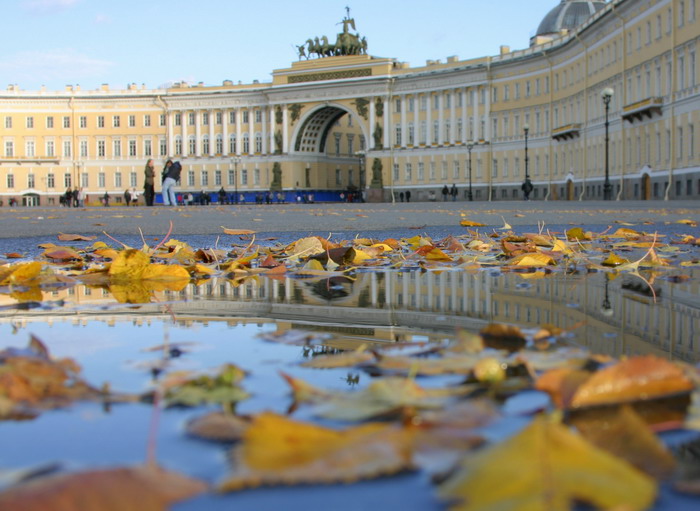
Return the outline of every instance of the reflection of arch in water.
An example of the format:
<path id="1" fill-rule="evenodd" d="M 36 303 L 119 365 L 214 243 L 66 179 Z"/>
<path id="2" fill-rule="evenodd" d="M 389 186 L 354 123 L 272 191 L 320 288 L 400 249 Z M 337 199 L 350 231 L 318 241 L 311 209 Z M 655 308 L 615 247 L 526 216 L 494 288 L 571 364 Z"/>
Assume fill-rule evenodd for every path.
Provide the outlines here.
<path id="1" fill-rule="evenodd" d="M 362 291 L 370 288 L 372 275 L 368 273 L 358 275 L 354 280 L 348 277 L 335 277 L 327 279 L 308 281 L 301 279 L 294 280 L 296 286 L 301 290 L 304 304 L 327 304 L 331 302 L 335 305 L 357 306 L 361 299 Z"/>
<path id="2" fill-rule="evenodd" d="M 365 140 L 369 140 L 367 129 L 362 120 L 356 113 L 342 105 L 332 103 L 328 103 L 311 110 L 305 117 L 300 120 L 297 127 L 292 136 L 294 150 L 295 152 L 323 154 L 326 149 L 326 142 L 332 128 L 336 122 L 346 114 L 353 116 L 356 125 L 360 127 Z"/>

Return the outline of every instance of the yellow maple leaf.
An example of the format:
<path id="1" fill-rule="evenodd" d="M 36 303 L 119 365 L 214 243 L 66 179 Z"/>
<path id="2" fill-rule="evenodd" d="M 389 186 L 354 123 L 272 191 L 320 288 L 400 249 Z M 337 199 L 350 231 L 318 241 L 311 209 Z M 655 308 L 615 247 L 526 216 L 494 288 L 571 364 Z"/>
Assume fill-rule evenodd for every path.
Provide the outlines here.
<path id="1" fill-rule="evenodd" d="M 485 224 L 478 222 L 467 220 L 461 220 L 459 225 L 466 227 L 476 227 L 485 226 Z"/>
<path id="2" fill-rule="evenodd" d="M 465 511 L 496 509 L 503 511 L 536 510 L 564 511 L 572 509 L 575 502 L 584 502 L 602 509 L 616 508 L 634 511 L 646 510 L 655 500 L 657 487 L 653 480 L 624 461 L 595 447 L 563 425 L 544 416 L 539 416 L 523 431 L 506 441 L 467 457 L 455 475 L 440 487 L 440 497 L 458 502 L 450 509 Z"/>
<path id="3" fill-rule="evenodd" d="M 508 264 L 517 266 L 542 267 L 556 265 L 556 263 L 552 257 L 543 253 L 533 252 L 531 253 L 525 253 L 515 257 L 508 262 Z"/>
<path id="4" fill-rule="evenodd" d="M 39 276 L 43 268 L 43 264 L 39 262 L 31 262 L 27 263 L 23 263 L 9 267 L 11 270 L 9 274 L 5 275 L 2 281 L 0 284 L 5 285 L 12 285 L 25 284 L 34 280 Z"/>
<path id="5" fill-rule="evenodd" d="M 233 471 L 219 487 L 219 491 L 232 491 L 261 485 L 351 482 L 395 473 L 412 467 L 412 434 L 409 430 L 386 424 L 367 424 L 339 431 L 312 424 L 296 421 L 271 413 L 264 413 L 255 417 L 244 433 L 242 443 L 232 451 Z"/>

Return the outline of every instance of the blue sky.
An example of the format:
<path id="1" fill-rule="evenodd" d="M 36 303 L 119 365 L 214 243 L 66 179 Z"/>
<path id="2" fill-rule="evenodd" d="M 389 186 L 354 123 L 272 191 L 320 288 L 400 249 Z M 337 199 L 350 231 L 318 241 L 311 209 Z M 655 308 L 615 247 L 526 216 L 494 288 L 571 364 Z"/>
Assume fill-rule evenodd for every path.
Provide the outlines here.
<path id="1" fill-rule="evenodd" d="M 164 0 L 2 0 L 2 29 L 0 33 L 0 88 L 14 83 L 24 90 L 37 90 L 44 84 L 48 90 L 61 90 L 68 84 L 94 89 L 107 82 L 112 89 L 124 89 L 130 83 L 156 88 L 175 81 L 218 85 L 228 79 L 235 82 L 270 81 L 272 70 L 287 67 L 298 58 L 295 45 L 303 44 L 309 37 L 327 35 L 332 42 L 349 5 L 358 32 L 367 38 L 369 53 L 374 56 L 395 58 L 415 66 L 456 54 L 461 59 L 498 54 L 500 45 L 507 45 L 514 49 L 526 48 L 540 21 L 561 0 L 439 0 L 433 3 L 422 0 Z"/>

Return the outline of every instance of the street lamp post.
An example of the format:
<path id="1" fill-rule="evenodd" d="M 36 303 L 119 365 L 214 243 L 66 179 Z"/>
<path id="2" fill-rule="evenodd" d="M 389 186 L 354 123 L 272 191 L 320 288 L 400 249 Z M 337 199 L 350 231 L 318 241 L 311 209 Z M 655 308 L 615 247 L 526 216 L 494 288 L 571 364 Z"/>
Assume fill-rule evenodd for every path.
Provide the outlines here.
<path id="1" fill-rule="evenodd" d="M 528 143 L 529 125 L 525 124 L 523 128 L 524 129 L 525 147 L 524 145 L 525 153 L 525 158 L 524 156 L 525 164 L 525 180 L 527 181 L 529 178 L 529 168 L 528 147 Z"/>
<path id="2" fill-rule="evenodd" d="M 603 196 L 604 200 L 610 200 L 612 197 L 612 186 L 609 179 L 609 105 L 614 92 L 613 88 L 605 88 L 601 94 L 603 102 L 605 106 L 605 177 L 603 189 Z"/>
<path id="3" fill-rule="evenodd" d="M 468 155 L 468 191 L 467 195 L 468 201 L 473 201 L 472 186 L 472 160 L 471 155 L 474 144 L 472 141 L 469 141 L 467 145 Z"/>
<path id="4" fill-rule="evenodd" d="M 237 168 L 238 164 L 240 161 L 240 157 L 232 157 L 231 162 L 234 168 L 233 180 L 234 182 L 234 203 L 237 205 L 239 201 L 238 191 L 238 187 L 237 182 L 238 182 L 237 175 Z"/>

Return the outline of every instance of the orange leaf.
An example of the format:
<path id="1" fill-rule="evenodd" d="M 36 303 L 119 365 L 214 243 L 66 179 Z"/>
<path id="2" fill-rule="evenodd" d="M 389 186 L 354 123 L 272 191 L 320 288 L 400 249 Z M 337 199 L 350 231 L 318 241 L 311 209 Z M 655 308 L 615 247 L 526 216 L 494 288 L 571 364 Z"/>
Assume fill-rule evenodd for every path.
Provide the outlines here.
<path id="1" fill-rule="evenodd" d="M 646 400 L 677 393 L 688 392 L 694 388 L 693 383 L 676 364 L 652 355 L 634 357 L 598 371 L 587 382 L 580 386 L 572 400 L 572 407 L 577 408 L 598 405 Z"/>
<path id="2" fill-rule="evenodd" d="M 219 487 L 219 491 L 231 491 L 262 485 L 349 482 L 392 474 L 412 467 L 411 433 L 395 426 L 382 424 L 369 424 L 338 431 L 311 424 L 299 422 L 271 413 L 264 413 L 254 418 L 244 435 L 242 444 L 232 451 L 233 471 Z"/>
<path id="3" fill-rule="evenodd" d="M 130 467 L 51 476 L 40 478 L 10 489 L 0 494 L 0 509 L 7 510 L 38 511 L 121 511 L 128 509 L 143 511 L 165 511 L 172 504 L 192 497 L 206 490 L 206 485 L 202 482 L 154 466 Z"/>
<path id="4" fill-rule="evenodd" d="M 569 407 L 572 399 L 576 391 L 580 385 L 591 377 L 591 373 L 583 370 L 568 368 L 556 368 L 546 372 L 538 378 L 535 384 L 535 388 L 549 394 L 555 405 L 559 408 L 565 409 Z"/>
<path id="5" fill-rule="evenodd" d="M 91 241 L 97 238 L 97 236 L 84 236 L 76 234 L 69 234 L 59 233 L 57 238 L 61 241 Z"/>
<path id="6" fill-rule="evenodd" d="M 225 234 L 232 235 L 249 235 L 254 234 L 258 231 L 243 229 L 229 229 L 222 226 L 222 228 Z"/>

